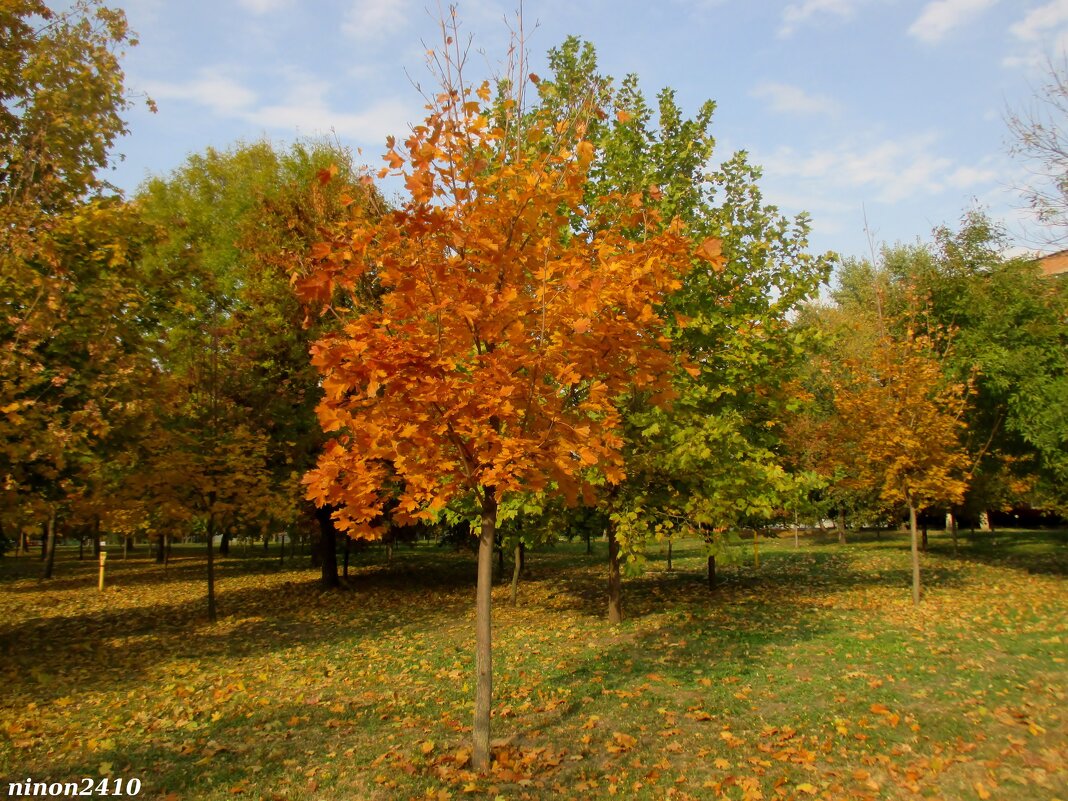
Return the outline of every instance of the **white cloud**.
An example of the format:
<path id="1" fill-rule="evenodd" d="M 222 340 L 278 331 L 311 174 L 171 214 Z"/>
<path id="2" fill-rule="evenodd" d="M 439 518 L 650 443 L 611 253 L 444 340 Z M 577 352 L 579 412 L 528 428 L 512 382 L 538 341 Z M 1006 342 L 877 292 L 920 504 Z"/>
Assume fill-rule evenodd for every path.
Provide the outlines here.
<path id="1" fill-rule="evenodd" d="M 342 32 L 352 39 L 363 42 L 379 40 L 404 28 L 408 25 L 413 10 L 406 0 L 353 0 L 345 15 L 341 28 Z"/>
<path id="2" fill-rule="evenodd" d="M 821 14 L 842 17 L 850 17 L 865 0 L 802 0 L 801 2 L 789 4 L 783 11 L 781 23 L 778 33 L 779 37 L 783 38 L 791 36 L 799 26 L 813 17 Z"/>
<path id="3" fill-rule="evenodd" d="M 998 173 L 985 164 L 974 166 L 955 164 L 952 159 L 939 154 L 933 149 L 938 138 L 930 133 L 899 140 L 886 140 L 861 146 L 845 143 L 839 147 L 801 153 L 792 148 L 781 148 L 769 157 L 760 160 L 769 179 L 773 181 L 783 178 L 807 181 L 814 197 L 832 197 L 843 190 L 856 192 L 874 201 L 893 204 L 915 197 L 939 194 L 951 189 L 957 191 L 988 185 L 996 180 Z"/>
<path id="4" fill-rule="evenodd" d="M 256 14 L 265 14 L 283 9 L 291 5 L 291 0 L 237 0 L 238 4 L 243 8 Z"/>
<path id="5" fill-rule="evenodd" d="M 257 96 L 253 91 L 213 69 L 202 69 L 199 77 L 186 83 L 148 82 L 145 86 L 147 93 L 157 100 L 182 100 L 195 102 L 208 107 L 218 114 L 229 116 L 233 116 L 241 113 L 256 102 Z"/>
<path id="6" fill-rule="evenodd" d="M 939 42 L 951 31 L 971 21 L 989 7 L 995 4 L 999 0 L 935 0 L 926 5 L 908 30 L 910 35 L 930 45 Z"/>
<path id="7" fill-rule="evenodd" d="M 338 111 L 330 106 L 327 98 L 331 88 L 328 83 L 294 71 L 285 73 L 268 101 L 262 101 L 257 93 L 238 82 L 221 74 L 220 70 L 204 69 L 200 76 L 186 83 L 150 83 L 147 87 L 149 94 L 157 99 L 185 101 L 204 106 L 219 116 L 243 121 L 258 128 L 289 134 L 315 135 L 332 132 L 369 145 L 381 145 L 389 134 L 400 136 L 406 133 L 415 110 L 394 97 L 363 106 L 358 112 Z"/>
<path id="8" fill-rule="evenodd" d="M 1068 0 L 1054 0 L 1032 10 L 1008 29 L 1020 43 L 1020 47 L 1015 54 L 1007 56 L 1001 61 L 1004 66 L 1013 68 L 1017 67 L 1035 71 L 1046 71 L 1051 57 L 1057 59 L 1068 53 Z"/>
<path id="9" fill-rule="evenodd" d="M 1042 38 L 1047 32 L 1068 22 L 1068 0 L 1053 0 L 1053 1 L 1032 10 L 1021 20 L 1010 27 L 1010 31 L 1019 39 L 1032 41 Z"/>
<path id="10" fill-rule="evenodd" d="M 774 82 L 765 82 L 754 88 L 751 93 L 755 97 L 768 100 L 772 110 L 779 113 L 794 114 L 835 114 L 840 109 L 835 101 L 826 96 L 809 94 L 802 88 L 787 84 Z"/>

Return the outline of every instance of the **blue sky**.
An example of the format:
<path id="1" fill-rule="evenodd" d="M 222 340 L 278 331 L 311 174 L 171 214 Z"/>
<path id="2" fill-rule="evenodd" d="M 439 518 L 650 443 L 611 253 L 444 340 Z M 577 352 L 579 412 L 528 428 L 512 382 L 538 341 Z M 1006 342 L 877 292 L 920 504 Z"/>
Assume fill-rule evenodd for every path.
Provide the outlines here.
<path id="1" fill-rule="evenodd" d="M 864 214 L 876 243 L 927 239 L 934 225 L 953 224 L 976 203 L 1005 223 L 1018 245 L 1038 247 L 1040 237 L 1024 208 L 1018 187 L 1031 180 L 1027 166 L 1009 157 L 1006 112 L 1026 109 L 1043 81 L 1047 59 L 1063 59 L 1068 45 L 1068 0 L 666 0 L 646 2 L 526 0 L 524 7 L 532 71 L 543 70 L 545 51 L 573 33 L 595 44 L 603 72 L 617 77 L 637 72 L 648 95 L 670 85 L 691 114 L 705 98 L 716 100 L 717 162 L 742 148 L 764 169 L 764 198 L 791 214 L 805 209 L 813 218 L 812 250 L 864 256 L 869 250 Z M 423 46 L 436 46 L 438 6 L 422 0 L 119 0 L 141 41 L 124 60 L 130 89 L 151 94 L 160 109 L 154 116 L 139 106 L 130 113 L 131 134 L 117 147 L 125 156 L 111 180 L 130 192 L 148 175 L 173 171 L 189 153 L 266 137 L 282 145 L 299 136 L 334 135 L 377 169 L 386 136 L 422 119 L 424 103 L 411 82 L 431 83 Z M 498 70 L 507 48 L 516 2 L 472 0 L 458 4 L 463 30 L 475 37 L 469 72 L 480 79 Z"/>

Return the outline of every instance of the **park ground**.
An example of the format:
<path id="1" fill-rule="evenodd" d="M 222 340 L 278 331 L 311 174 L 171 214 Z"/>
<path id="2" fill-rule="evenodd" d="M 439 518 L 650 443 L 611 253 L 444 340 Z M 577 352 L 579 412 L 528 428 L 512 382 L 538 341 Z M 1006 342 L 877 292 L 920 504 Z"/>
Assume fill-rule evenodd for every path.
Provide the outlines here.
<path id="1" fill-rule="evenodd" d="M 844 546 L 822 535 L 761 541 L 758 566 L 747 543 L 714 592 L 706 584 L 700 542 L 676 542 L 671 572 L 656 547 L 643 575 L 624 581 L 624 624 L 612 628 L 605 620 L 606 546 L 563 543 L 530 553 L 517 607 L 510 607 L 506 581 L 494 592 L 494 762 L 487 776 L 470 772 L 468 739 L 472 706 L 474 556 L 429 544 L 398 549 L 390 564 L 376 547 L 355 557 L 346 592 L 322 592 L 303 557 L 279 567 L 277 554 L 239 548 L 218 565 L 219 623 L 206 623 L 204 563 L 200 550 L 177 549 L 167 568 L 155 564 L 143 547 L 124 561 L 111 555 L 105 592 L 98 592 L 96 563 L 62 552 L 53 581 L 38 582 L 36 559 L 0 560 L 0 791 L 19 781 L 141 780 L 140 798 L 170 801 L 360 799 L 967 799 L 1068 800 L 1068 531 L 964 535 L 957 556 L 939 532 L 923 558 L 925 597 L 918 609 L 911 604 L 907 535 L 864 533 Z"/>

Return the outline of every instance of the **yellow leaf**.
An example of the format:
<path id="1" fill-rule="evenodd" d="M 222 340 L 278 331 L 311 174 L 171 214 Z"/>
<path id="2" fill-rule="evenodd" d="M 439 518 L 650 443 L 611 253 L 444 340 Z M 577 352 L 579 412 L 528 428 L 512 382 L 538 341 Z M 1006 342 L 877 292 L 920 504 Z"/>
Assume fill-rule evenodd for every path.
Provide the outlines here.
<path id="1" fill-rule="evenodd" d="M 98 771 L 99 775 L 104 776 L 108 776 L 112 774 L 113 770 L 113 766 L 111 762 L 104 761 L 100 763 L 98 767 Z"/>
<path id="2" fill-rule="evenodd" d="M 985 800 L 990 798 L 990 792 L 986 788 L 982 782 L 975 782 L 974 787 L 979 798 Z"/>
<path id="3" fill-rule="evenodd" d="M 809 783 L 802 783 L 796 786 L 796 788 L 799 791 L 811 795 L 815 795 L 818 791 L 816 787 Z"/>

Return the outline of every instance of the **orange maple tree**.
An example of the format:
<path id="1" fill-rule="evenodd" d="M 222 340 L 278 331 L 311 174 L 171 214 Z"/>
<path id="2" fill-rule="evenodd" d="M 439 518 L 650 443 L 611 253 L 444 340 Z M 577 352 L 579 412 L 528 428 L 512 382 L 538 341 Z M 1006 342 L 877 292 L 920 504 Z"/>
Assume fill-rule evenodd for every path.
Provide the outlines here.
<path id="1" fill-rule="evenodd" d="M 913 576 L 913 602 L 919 604 L 921 591 L 916 512 L 934 503 L 959 504 L 968 485 L 965 476 L 970 460 L 961 442 L 967 384 L 947 379 L 930 338 L 908 331 L 904 337 L 879 336 L 868 353 L 845 360 L 846 376 L 835 383 L 835 427 L 838 446 L 833 455 L 848 477 L 842 481 L 848 488 L 877 490 L 882 500 L 890 506 L 904 505 L 909 509 Z"/>
<path id="2" fill-rule="evenodd" d="M 334 238 L 317 246 L 315 268 L 294 279 L 304 298 L 327 303 L 343 324 L 313 345 L 313 360 L 322 372 L 325 397 L 317 411 L 322 427 L 335 435 L 306 479 L 309 499 L 335 508 L 334 519 L 353 538 L 381 537 L 387 502 L 396 499 L 389 516 L 394 524 L 435 519 L 449 501 L 466 494 L 481 508 L 476 616 L 477 670 L 473 764 L 485 770 L 489 757 L 491 564 L 498 505 L 506 492 L 559 492 L 571 501 L 592 494 L 593 480 L 617 481 L 623 477 L 617 396 L 633 387 L 662 391 L 674 363 L 656 306 L 676 287 L 694 249 L 677 225 L 642 227 L 659 232 L 637 241 L 622 234 L 653 214 L 636 196 L 613 198 L 614 219 L 599 219 L 582 196 L 596 149 L 582 138 L 574 145 L 572 122 L 524 112 L 513 98 L 491 102 L 488 84 L 472 90 L 459 81 L 428 103 L 429 115 L 401 145 L 390 139 L 384 171 L 403 178 L 410 196 L 398 209 L 377 219 L 360 213 Z M 382 289 L 380 303 L 369 311 L 352 296 L 371 275 Z"/>

